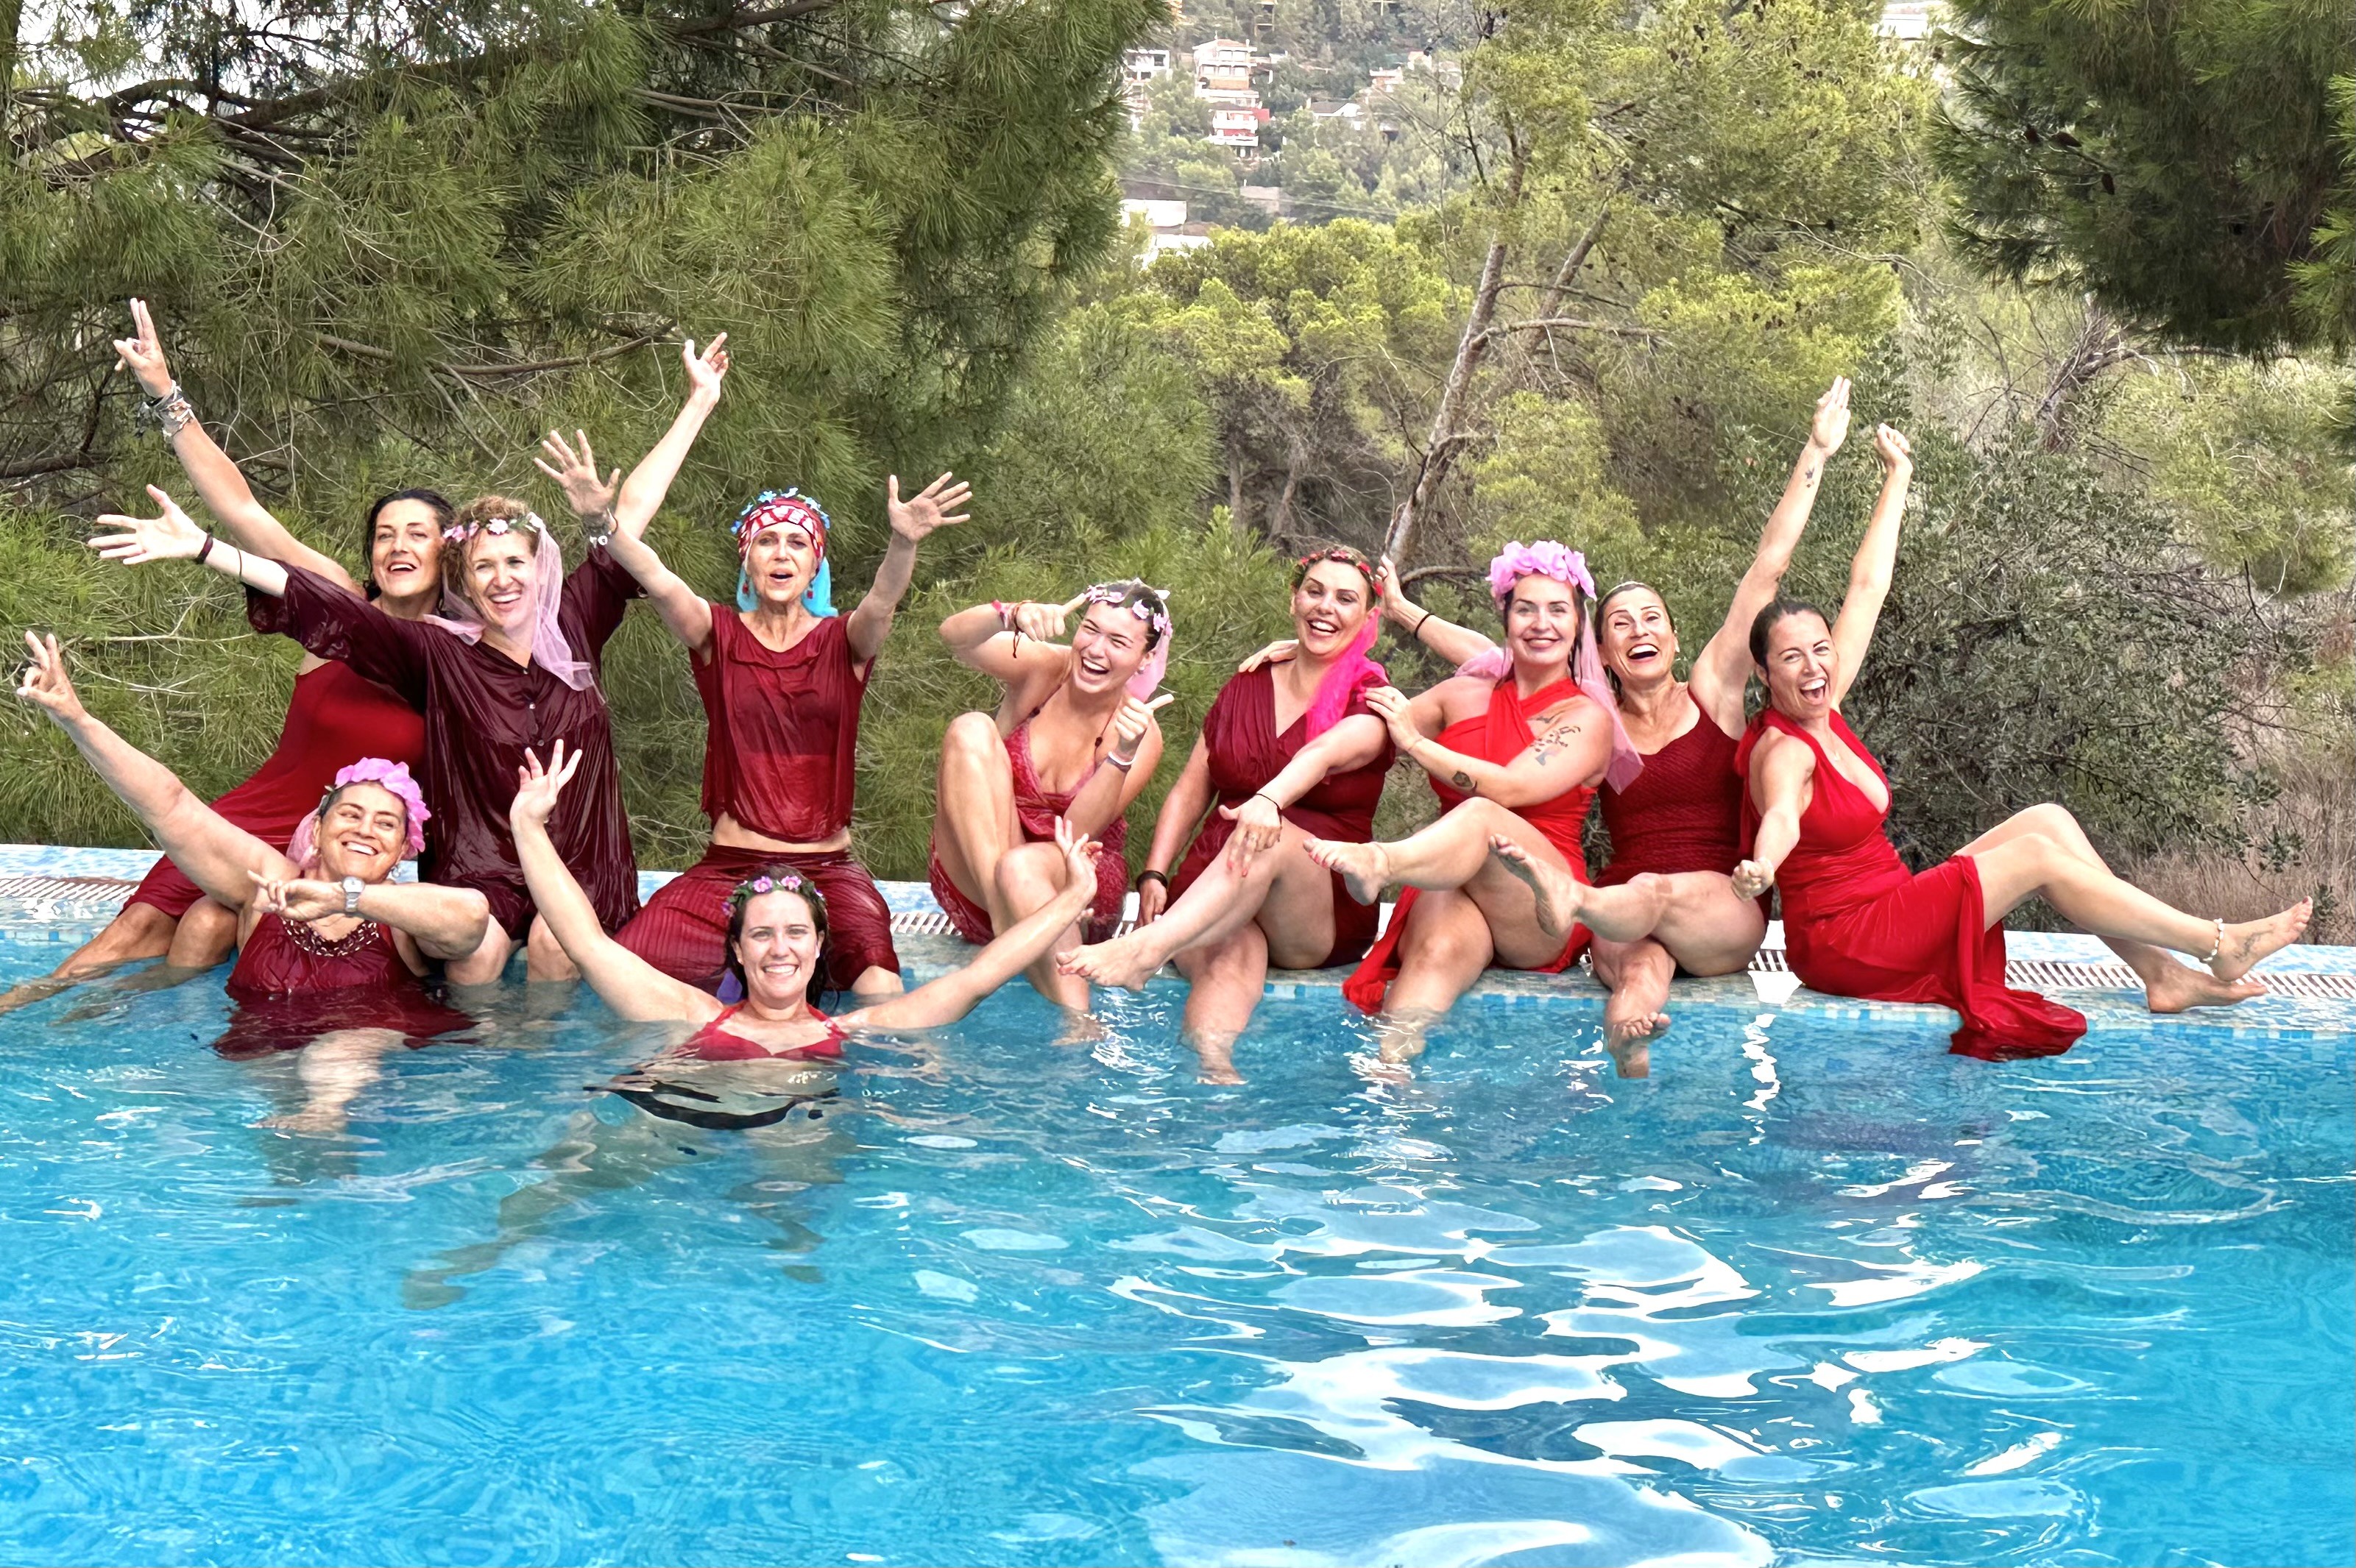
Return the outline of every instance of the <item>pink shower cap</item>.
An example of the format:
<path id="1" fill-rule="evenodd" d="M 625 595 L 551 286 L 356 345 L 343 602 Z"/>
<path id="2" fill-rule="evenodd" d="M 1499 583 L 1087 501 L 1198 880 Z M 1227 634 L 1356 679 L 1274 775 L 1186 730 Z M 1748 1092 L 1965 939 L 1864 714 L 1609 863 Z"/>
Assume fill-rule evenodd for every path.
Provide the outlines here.
<path id="1" fill-rule="evenodd" d="M 300 822 L 287 847 L 287 856 L 299 868 L 307 869 L 317 859 L 316 836 L 322 811 L 338 789 L 360 783 L 375 784 L 402 800 L 406 811 L 406 853 L 410 859 L 421 854 L 424 846 L 423 825 L 432 816 L 406 763 L 370 756 L 339 770 L 320 806 Z"/>

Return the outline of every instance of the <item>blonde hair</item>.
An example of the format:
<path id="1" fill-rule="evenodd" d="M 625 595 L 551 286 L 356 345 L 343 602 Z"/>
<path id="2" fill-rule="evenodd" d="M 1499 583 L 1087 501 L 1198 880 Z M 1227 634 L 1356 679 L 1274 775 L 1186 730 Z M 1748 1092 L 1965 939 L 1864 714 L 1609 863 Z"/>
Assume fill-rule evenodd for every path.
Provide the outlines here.
<path id="1" fill-rule="evenodd" d="M 520 529 L 535 514 L 526 502 L 491 493 L 472 498 L 456 508 L 444 532 L 440 555 L 441 581 L 445 590 L 474 604 L 467 553 L 482 525 L 496 518 L 506 518 Z"/>

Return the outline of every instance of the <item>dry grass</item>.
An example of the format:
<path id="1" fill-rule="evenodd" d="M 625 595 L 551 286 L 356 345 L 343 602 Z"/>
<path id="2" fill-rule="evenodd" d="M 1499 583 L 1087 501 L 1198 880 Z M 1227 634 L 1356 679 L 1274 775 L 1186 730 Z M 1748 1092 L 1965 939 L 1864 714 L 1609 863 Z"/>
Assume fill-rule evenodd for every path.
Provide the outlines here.
<path id="1" fill-rule="evenodd" d="M 2126 871 L 2131 880 L 2178 908 L 2237 921 L 2276 912 L 2310 895 L 2316 900 L 2316 917 L 2305 939 L 2317 944 L 2356 944 L 2356 740 L 2344 736 L 2275 762 L 2282 794 L 2265 809 L 2269 824 L 2297 845 L 2297 853 L 2278 867 L 2255 855 L 2239 859 L 2216 852 L 2168 854 L 2146 859 Z"/>

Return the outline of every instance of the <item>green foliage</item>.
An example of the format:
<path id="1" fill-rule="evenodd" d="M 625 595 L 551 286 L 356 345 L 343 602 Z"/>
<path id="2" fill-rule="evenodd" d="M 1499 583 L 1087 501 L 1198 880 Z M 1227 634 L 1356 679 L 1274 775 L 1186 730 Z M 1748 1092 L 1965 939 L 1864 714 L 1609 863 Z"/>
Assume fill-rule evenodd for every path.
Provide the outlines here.
<path id="1" fill-rule="evenodd" d="M 2315 261 L 2335 182 L 2341 187 L 2324 248 L 2345 268 L 2349 179 L 2326 85 L 2356 54 L 2356 14 L 2344 5 L 2187 0 L 2165 6 L 2057 6 L 2040 0 L 1955 0 L 1943 43 L 1954 74 L 1935 147 L 1956 188 L 1955 236 L 1997 275 L 2090 290 L 2118 315 L 2152 324 L 2178 340 L 2248 350 L 2349 342 L 2350 316 L 2329 306 L 2346 272 L 2308 276 L 2323 309 L 2302 315 L 2294 297 L 2300 269 Z"/>

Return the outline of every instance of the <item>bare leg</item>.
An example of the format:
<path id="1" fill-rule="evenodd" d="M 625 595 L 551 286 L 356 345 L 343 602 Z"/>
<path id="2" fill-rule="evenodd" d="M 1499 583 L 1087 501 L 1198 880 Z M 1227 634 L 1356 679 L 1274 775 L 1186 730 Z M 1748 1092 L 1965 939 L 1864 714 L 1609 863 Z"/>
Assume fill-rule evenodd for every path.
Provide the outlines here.
<path id="1" fill-rule="evenodd" d="M 1306 855 L 1306 837 L 1287 824 L 1278 845 L 1238 870 L 1231 855 L 1223 852 L 1159 919 L 1123 936 L 1063 955 L 1057 965 L 1065 973 L 1084 976 L 1099 984 L 1141 990 L 1163 964 L 1187 949 L 1217 947 L 1251 924 L 1283 934 L 1267 938 L 1269 962 L 1282 967 L 1312 967 L 1332 950 L 1334 933 L 1331 876 Z"/>
<path id="2" fill-rule="evenodd" d="M 402 1042 L 398 1031 L 381 1029 L 348 1029 L 325 1033 L 302 1050 L 297 1060 L 298 1075 L 307 1096 L 301 1111 L 262 1118 L 254 1125 L 311 1136 L 333 1136 L 347 1131 L 348 1104 L 380 1075 L 382 1056 Z"/>
<path id="3" fill-rule="evenodd" d="M 899 972 L 877 965 L 870 965 L 853 982 L 852 994 L 865 1003 L 902 994 L 905 988 Z"/>
<path id="4" fill-rule="evenodd" d="M 1200 1060 L 1200 1081 L 1210 1083 L 1235 1084 L 1245 1081 L 1233 1063 L 1233 1044 L 1248 1027 L 1263 991 L 1268 963 L 1268 944 L 1258 925 L 1248 923 L 1219 943 L 1194 946 L 1177 954 L 1177 961 L 1191 984 L 1184 1013 L 1184 1035 Z"/>
<path id="5" fill-rule="evenodd" d="M 2237 981 L 2262 958 L 2298 939 L 2312 912 L 2309 900 L 2266 920 L 2225 925 L 2221 942 L 2215 925 L 2174 909 L 2086 860 L 2043 833 L 2029 831 L 1973 856 L 1982 883 L 1986 925 L 1991 927 L 2029 897 L 2040 894 L 2065 918 L 2097 936 L 2164 947 L 2204 958 L 2214 945 L 2218 954 L 2207 965 L 2219 981 Z"/>
<path id="6" fill-rule="evenodd" d="M 2104 936 L 2103 942 L 2134 970 L 2146 986 L 2147 1008 L 2153 1012 L 2174 1013 L 2198 1007 L 2231 1005 L 2264 993 L 2264 987 L 2247 980 L 2226 982 L 2207 972 L 2179 964 L 2162 948 L 2149 944 Z M 2029 834 L 2040 834 L 2106 875 L 2112 874 L 2072 815 L 2064 807 L 2050 803 L 2020 812 L 1957 851 L 1976 858 Z M 2215 941 L 2214 925 L 2210 926 L 2210 941 Z"/>
<path id="7" fill-rule="evenodd" d="M 550 931 L 541 918 L 535 914 L 527 933 L 527 980 L 532 982 L 573 981 L 580 979 L 580 972 Z"/>
<path id="8" fill-rule="evenodd" d="M 1314 838 L 1309 839 L 1310 855 L 1320 864 L 1343 877 L 1350 895 L 1362 904 L 1376 903 L 1386 887 L 1394 884 L 1430 890 L 1460 888 L 1479 873 L 1487 859 L 1489 838 L 1494 833 L 1510 831 L 1505 819 L 1521 823 L 1510 811 L 1484 799 L 1468 800 L 1418 833 L 1395 844 L 1350 844 Z"/>
<path id="9" fill-rule="evenodd" d="M 1592 946 L 1594 974 L 1612 991 L 1604 1013 L 1606 1046 L 1622 1078 L 1649 1077 L 1649 1045 L 1652 1039 L 1668 1030 L 1671 1020 L 1664 1010 L 1676 965 L 1674 957 L 1657 942 L 1648 939 L 1634 943 L 1610 942 L 1598 938 Z"/>
<path id="10" fill-rule="evenodd" d="M 74 952 L 48 976 L 20 984 L 0 996 L 0 1012 L 11 1011 L 43 999 L 126 963 L 160 956 L 169 950 L 175 927 L 172 918 L 152 905 L 128 902 L 91 940 Z"/>
<path id="11" fill-rule="evenodd" d="M 494 922 L 487 930 L 481 944 L 474 953 L 462 959 L 449 961 L 445 966 L 445 977 L 454 986 L 485 986 L 497 983 L 502 978 L 514 945 L 513 940 Z"/>
<path id="12" fill-rule="evenodd" d="M 990 912 L 998 931 L 1014 923 L 1006 919 L 991 870 L 1010 849 L 1024 842 L 1013 805 L 1011 764 L 994 719 L 989 714 L 967 711 L 952 720 L 946 731 L 937 777 L 937 815 L 931 848 L 957 891 Z"/>
<path id="13" fill-rule="evenodd" d="M 1427 1027 L 1449 1010 L 1464 991 L 1476 982 L 1496 955 L 1490 923 L 1467 893 L 1451 889 L 1424 893 L 1410 911 L 1398 949 L 1401 971 L 1392 986 L 1386 1004 L 1381 1058 L 1386 1064 L 1402 1065 L 1422 1052 Z"/>
<path id="14" fill-rule="evenodd" d="M 1025 844 L 1006 852 L 996 862 L 992 883 L 995 899 L 991 907 L 997 929 L 1003 931 L 1052 901 L 1062 884 L 1062 856 L 1053 844 Z M 1040 995 L 1072 1012 L 1086 1013 L 1090 1002 L 1088 985 L 1086 979 L 1059 972 L 1052 954 L 1077 946 L 1085 935 L 1084 924 L 1076 923 L 1024 972 Z"/>
<path id="15" fill-rule="evenodd" d="M 198 972 L 213 968 L 230 956 L 237 944 L 239 915 L 233 911 L 208 897 L 198 901 L 179 918 L 166 959 L 167 967 Z"/>

